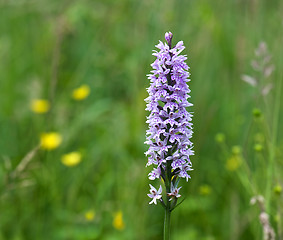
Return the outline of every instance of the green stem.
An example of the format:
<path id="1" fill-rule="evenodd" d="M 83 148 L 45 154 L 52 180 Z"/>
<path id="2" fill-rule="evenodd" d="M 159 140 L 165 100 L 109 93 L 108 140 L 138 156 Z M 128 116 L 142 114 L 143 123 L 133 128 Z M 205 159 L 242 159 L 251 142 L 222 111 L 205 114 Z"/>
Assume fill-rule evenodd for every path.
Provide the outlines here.
<path id="1" fill-rule="evenodd" d="M 166 240 L 169 240 L 170 238 L 170 214 L 171 216 L 170 204 L 167 203 L 167 207 L 165 211 L 164 227 L 164 238 L 162 239 Z"/>
<path id="2" fill-rule="evenodd" d="M 277 141 L 278 129 L 280 108 L 281 98 L 281 90 L 282 86 L 283 76 L 282 71 L 279 78 L 279 81 L 276 87 L 277 91 L 276 95 L 274 111 L 272 128 L 273 128 L 271 132 L 271 139 L 269 145 L 269 163 L 267 171 L 267 176 L 266 197 L 266 207 L 268 213 L 270 209 L 270 202 L 272 190 L 272 184 L 274 180 L 274 172 L 276 175 L 275 168 L 275 154 Z M 281 61 L 282 63 L 282 59 L 281 57 Z"/>
<path id="3" fill-rule="evenodd" d="M 166 177 L 165 188 L 166 186 L 166 205 L 164 223 L 164 240 L 169 240 L 170 238 L 170 222 L 171 208 L 171 204 L 169 196 L 167 194 L 170 193 L 171 181 L 171 162 L 169 161 L 167 161 L 166 166 L 166 173 L 167 171 Z M 170 154 L 172 155 L 171 152 Z"/>
<path id="4" fill-rule="evenodd" d="M 171 204 L 169 200 L 169 196 L 167 194 L 170 193 L 171 184 L 172 178 L 172 171 L 171 162 L 173 161 L 168 161 L 167 159 L 166 166 L 165 183 L 166 191 L 166 197 L 167 201 L 166 205 L 164 223 L 164 235 L 163 239 L 166 240 L 170 240 L 170 222 L 171 208 Z M 172 81 L 171 76 L 172 67 L 171 67 L 169 72 L 166 77 L 167 77 L 167 81 L 169 85 L 172 85 Z M 169 41 L 167 41 L 170 49 L 171 49 L 172 37 L 172 35 Z M 168 156 L 172 156 L 173 152 L 172 148 L 171 148 L 168 153 Z M 170 53 L 171 58 L 172 57 L 172 53 Z M 167 141 L 167 144 L 169 144 L 169 141 Z M 169 132 L 169 128 L 167 131 Z"/>

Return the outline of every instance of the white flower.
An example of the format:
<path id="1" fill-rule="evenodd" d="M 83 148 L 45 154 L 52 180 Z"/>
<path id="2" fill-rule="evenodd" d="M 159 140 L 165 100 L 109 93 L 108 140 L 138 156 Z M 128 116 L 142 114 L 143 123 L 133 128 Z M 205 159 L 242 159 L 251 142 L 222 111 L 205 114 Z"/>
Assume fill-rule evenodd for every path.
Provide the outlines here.
<path id="1" fill-rule="evenodd" d="M 150 183 L 149 185 L 151 189 L 150 190 L 150 194 L 146 194 L 151 198 L 152 198 L 152 201 L 148 203 L 150 204 L 155 203 L 153 204 L 157 204 L 157 200 L 161 198 L 162 197 L 161 192 L 162 194 L 162 188 L 160 184 L 160 186 L 158 190 L 158 192 Z"/>

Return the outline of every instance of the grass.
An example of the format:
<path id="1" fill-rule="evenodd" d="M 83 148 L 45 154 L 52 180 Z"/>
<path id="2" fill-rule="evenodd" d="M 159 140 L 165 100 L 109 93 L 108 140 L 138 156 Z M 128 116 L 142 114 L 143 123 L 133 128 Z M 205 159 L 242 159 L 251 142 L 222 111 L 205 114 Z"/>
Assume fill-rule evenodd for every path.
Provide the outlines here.
<path id="1" fill-rule="evenodd" d="M 187 199 L 172 213 L 172 239 L 198 239 L 202 240 L 223 239 L 262 239 L 262 228 L 258 219 L 259 207 L 249 205 L 250 198 L 256 193 L 267 197 L 266 207 L 276 233 L 282 237 L 282 194 L 276 195 L 272 189 L 277 185 L 282 185 L 282 129 L 280 125 L 282 118 L 282 96 L 281 91 L 283 53 L 282 44 L 282 2 L 278 0 L 270 1 L 259 0 L 251 1 L 181 1 L 146 1 L 124 0 L 90 1 L 2 0 L 0 4 L 0 62 L 0 171 L 0 240 L 49 239 L 138 239 L 162 239 L 163 208 L 148 205 L 148 184 L 144 141 L 146 128 L 144 99 L 147 95 L 145 88 L 149 86 L 147 78 L 153 58 L 150 53 L 159 39 L 163 40 L 165 32 L 170 30 L 174 35 L 173 41 L 184 40 L 191 70 L 191 100 L 194 104 L 194 150 L 192 180 L 188 183 L 183 182 L 182 194 Z M 262 98 L 256 103 L 256 90 L 240 79 L 242 74 L 254 74 L 250 62 L 254 57 L 254 50 L 262 40 L 266 42 L 276 69 L 270 78 L 274 85 L 265 103 Z M 42 132 L 56 131 L 62 135 L 63 143 L 51 152 L 39 148 L 23 170 L 13 175 L 15 170 L 24 157 L 38 146 Z M 38 98 L 48 99 L 52 106 L 48 113 L 40 115 L 30 111 L 30 101 Z M 226 162 L 233 155 L 232 148 L 240 145 L 242 164 L 234 171 L 227 171 Z M 74 151 L 81 152 L 82 161 L 74 167 L 67 167 L 61 163 L 61 156 Z M 82 101 L 72 100 L 72 91 L 84 84 L 90 85 L 90 95 Z M 114 214 L 121 210 L 125 227 L 119 230 L 113 226 Z M 254 136 L 259 133 L 263 135 L 263 152 L 254 152 Z M 254 107 L 261 110 L 263 118 L 255 119 L 252 114 Z M 225 141 L 220 143 L 214 141 L 217 133 L 225 134 Z M 92 220 L 85 218 L 85 212 L 92 210 L 96 213 Z M 208 185 L 210 191 L 199 191 Z"/>

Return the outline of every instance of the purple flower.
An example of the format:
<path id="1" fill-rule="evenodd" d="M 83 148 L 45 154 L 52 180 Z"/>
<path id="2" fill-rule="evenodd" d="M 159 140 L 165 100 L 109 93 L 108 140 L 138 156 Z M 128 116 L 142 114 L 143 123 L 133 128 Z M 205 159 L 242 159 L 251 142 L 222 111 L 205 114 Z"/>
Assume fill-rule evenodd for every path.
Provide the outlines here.
<path id="1" fill-rule="evenodd" d="M 166 43 L 160 42 L 156 45 L 157 51 L 154 50 L 152 55 L 156 57 L 155 61 L 151 65 L 153 69 L 149 75 L 150 85 L 147 89 L 149 95 L 145 100 L 146 104 L 146 110 L 150 112 L 146 122 L 150 126 L 146 133 L 146 139 L 145 144 L 149 145 L 149 150 L 145 153 L 148 157 L 148 162 L 146 166 L 155 165 L 155 167 L 149 175 L 150 180 L 158 179 L 162 178 L 169 188 L 173 178 L 184 178 L 188 181 L 191 176 L 187 173 L 192 170 L 192 165 L 190 160 L 190 156 L 195 154 L 192 149 L 193 145 L 190 139 L 193 133 L 192 126 L 192 113 L 186 110 L 193 105 L 186 99 L 190 98 L 190 90 L 188 85 L 190 73 L 188 71 L 189 67 L 185 62 L 187 59 L 187 55 L 180 55 L 185 48 L 182 41 L 178 42 L 174 47 L 172 44 L 173 33 L 169 32 L 165 34 Z M 179 197 L 179 189 L 176 185 L 171 191 L 169 196 Z M 151 203 L 157 203 L 153 200 L 160 198 L 154 198 Z M 161 198 L 160 192 L 158 196 Z"/>
<path id="2" fill-rule="evenodd" d="M 166 32 L 165 35 L 165 40 L 169 43 L 171 43 L 173 35 L 171 32 Z"/>
<path id="3" fill-rule="evenodd" d="M 160 178 L 161 172 L 160 168 L 154 168 L 151 173 L 147 174 L 149 175 L 149 179 L 152 180 L 157 179 L 155 178 Z"/>
<path id="4" fill-rule="evenodd" d="M 161 184 L 160 186 L 158 190 L 158 192 L 150 183 L 149 185 L 151 189 L 150 190 L 150 194 L 146 194 L 151 198 L 152 198 L 151 202 L 149 202 L 149 204 L 153 204 L 151 203 L 157 204 L 157 200 L 161 199 L 162 195 L 161 196 L 162 190 Z"/>

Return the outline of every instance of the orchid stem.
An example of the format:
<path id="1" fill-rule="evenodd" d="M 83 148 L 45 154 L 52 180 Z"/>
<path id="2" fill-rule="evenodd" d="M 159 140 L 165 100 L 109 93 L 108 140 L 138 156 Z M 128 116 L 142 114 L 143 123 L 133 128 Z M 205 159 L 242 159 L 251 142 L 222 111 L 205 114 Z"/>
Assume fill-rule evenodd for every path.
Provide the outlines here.
<path id="1" fill-rule="evenodd" d="M 164 228 L 164 238 L 162 239 L 166 240 L 169 240 L 170 238 L 170 221 L 171 213 L 169 199 L 167 202 L 167 206 L 165 210 Z"/>

